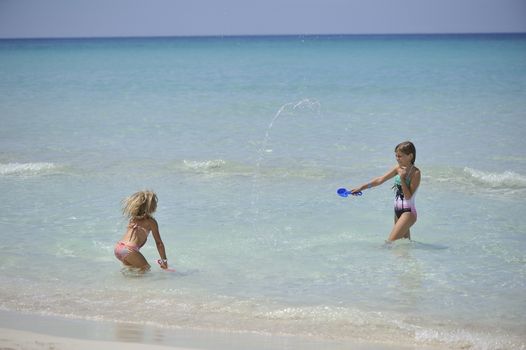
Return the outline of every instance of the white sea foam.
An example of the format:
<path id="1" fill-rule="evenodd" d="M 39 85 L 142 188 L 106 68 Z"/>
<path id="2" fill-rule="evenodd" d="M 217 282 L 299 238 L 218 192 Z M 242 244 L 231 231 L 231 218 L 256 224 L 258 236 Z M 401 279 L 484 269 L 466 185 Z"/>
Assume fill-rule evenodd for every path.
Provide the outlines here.
<path id="1" fill-rule="evenodd" d="M 490 172 L 468 167 L 460 168 L 435 168 L 423 169 L 424 173 L 424 179 L 432 183 L 459 186 L 467 190 L 475 190 L 512 191 L 522 190 L 526 189 L 526 176 L 520 174 L 516 172 L 507 170 L 502 172 Z"/>
<path id="2" fill-rule="evenodd" d="M 185 168 L 193 170 L 197 170 L 200 171 L 218 169 L 222 167 L 226 164 L 226 161 L 225 161 L 221 159 L 217 159 L 215 160 L 193 161 L 189 160 L 185 160 L 183 161 Z"/>
<path id="3" fill-rule="evenodd" d="M 487 172 L 466 167 L 463 172 L 468 175 L 471 179 L 475 181 L 494 188 L 526 188 L 526 176 L 521 175 L 517 173 L 510 171 L 505 171 L 501 173 L 497 173 Z"/>
<path id="4" fill-rule="evenodd" d="M 0 175 L 4 176 L 9 175 L 35 175 L 44 174 L 52 172 L 58 168 L 56 164 L 45 162 L 37 162 L 35 163 L 10 163 L 4 164 L 0 163 Z"/>
<path id="5" fill-rule="evenodd" d="M 484 350 L 509 349 L 525 349 L 523 340 L 514 335 L 508 334 L 489 334 L 478 331 L 469 331 L 465 329 L 447 330 L 417 328 L 415 334 L 415 340 L 424 344 L 445 345 L 461 349 L 472 349 L 472 348 Z"/>

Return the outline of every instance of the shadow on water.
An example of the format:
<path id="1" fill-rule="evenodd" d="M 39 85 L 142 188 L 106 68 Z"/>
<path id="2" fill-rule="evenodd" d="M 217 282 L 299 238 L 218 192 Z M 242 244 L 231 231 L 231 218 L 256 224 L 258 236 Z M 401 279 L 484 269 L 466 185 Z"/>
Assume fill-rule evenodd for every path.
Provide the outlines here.
<path id="1" fill-rule="evenodd" d="M 122 267 L 120 271 L 123 276 L 127 278 L 151 278 L 157 276 L 162 273 L 164 277 L 165 276 L 184 277 L 194 275 L 200 272 L 198 269 L 173 269 L 171 268 L 166 270 L 158 269 L 151 269 L 146 271 L 139 269 L 127 267 Z"/>
<path id="2" fill-rule="evenodd" d="M 386 249 L 393 249 L 400 248 L 404 247 L 408 249 L 414 249 L 434 251 L 441 250 L 445 250 L 449 248 L 448 246 L 438 244 L 426 243 L 413 240 L 407 241 L 404 240 L 403 242 L 395 241 L 397 242 L 386 242 L 381 246 Z"/>
<path id="3" fill-rule="evenodd" d="M 412 249 L 431 250 L 444 250 L 448 249 L 448 246 L 438 244 L 426 243 L 412 240 L 410 241 Z"/>

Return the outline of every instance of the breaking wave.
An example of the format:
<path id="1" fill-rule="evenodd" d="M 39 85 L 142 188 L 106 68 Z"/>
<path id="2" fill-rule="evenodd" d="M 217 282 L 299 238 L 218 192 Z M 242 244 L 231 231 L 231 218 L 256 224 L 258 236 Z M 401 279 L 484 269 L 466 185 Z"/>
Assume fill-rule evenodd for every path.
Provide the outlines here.
<path id="1" fill-rule="evenodd" d="M 526 176 L 520 174 L 516 172 L 507 170 L 502 172 L 489 172 L 467 167 L 461 168 L 447 167 L 449 168 L 434 168 L 422 169 L 424 181 L 440 186 L 453 186 L 459 190 L 483 192 L 486 191 L 494 192 L 521 193 L 526 189 Z"/>
<path id="2" fill-rule="evenodd" d="M 241 176 L 250 177 L 255 176 L 285 178 L 304 178 L 309 179 L 326 177 L 329 172 L 327 169 L 313 165 L 291 164 L 287 166 L 280 166 L 258 167 L 253 165 L 231 161 L 226 161 L 222 159 L 216 159 L 212 160 L 184 160 L 175 164 L 175 169 L 183 172 L 209 176 Z"/>
<path id="3" fill-rule="evenodd" d="M 0 176 L 34 176 L 39 175 L 50 174 L 55 173 L 60 170 L 56 164 L 47 162 L 37 162 L 33 163 L 0 163 Z"/>
<path id="4" fill-rule="evenodd" d="M 195 161 L 187 160 L 183 160 L 184 167 L 190 170 L 204 171 L 209 170 L 219 169 L 225 166 L 227 162 L 221 159 L 217 159 L 215 160 Z"/>
<path id="5" fill-rule="evenodd" d="M 500 173 L 495 173 L 482 171 L 466 167 L 463 172 L 471 179 L 475 182 L 488 186 L 492 188 L 511 188 L 513 189 L 526 188 L 526 176 L 521 175 L 517 173 L 511 171 L 507 171 Z"/>

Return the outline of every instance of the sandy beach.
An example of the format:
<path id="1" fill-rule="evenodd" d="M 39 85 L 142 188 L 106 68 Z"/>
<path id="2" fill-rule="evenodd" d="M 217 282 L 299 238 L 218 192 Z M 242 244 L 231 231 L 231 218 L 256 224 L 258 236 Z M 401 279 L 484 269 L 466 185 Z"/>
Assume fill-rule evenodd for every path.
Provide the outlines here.
<path id="1" fill-rule="evenodd" d="M 162 346 L 147 344 L 116 342 L 85 340 L 52 336 L 44 334 L 0 328 L 0 345 L 2 350 L 12 349 L 21 350 L 39 350 L 43 349 L 66 350 L 72 349 L 85 350 L 100 349 L 98 350 L 111 349 L 117 350 L 124 349 L 133 349 L 137 350 L 146 349 L 158 350 L 167 349 L 174 349 L 173 347 Z M 185 349 L 178 346 L 176 349 Z"/>
<path id="2" fill-rule="evenodd" d="M 66 350 L 73 349 L 82 350 L 86 349 L 111 350 L 129 349 L 136 350 L 147 349 L 152 350 L 175 349 L 183 350 L 188 349 L 203 349 L 240 350 L 244 349 L 261 350 L 277 350 L 288 349 L 309 350 L 320 349 L 341 350 L 345 349 L 362 350 L 408 350 L 417 348 L 385 344 L 378 344 L 347 341 L 335 341 L 284 336 L 269 336 L 271 335 L 204 331 L 180 329 L 168 329 L 152 326 L 110 322 L 73 319 L 53 316 L 45 316 L 9 311 L 0 311 L 0 350 Z"/>

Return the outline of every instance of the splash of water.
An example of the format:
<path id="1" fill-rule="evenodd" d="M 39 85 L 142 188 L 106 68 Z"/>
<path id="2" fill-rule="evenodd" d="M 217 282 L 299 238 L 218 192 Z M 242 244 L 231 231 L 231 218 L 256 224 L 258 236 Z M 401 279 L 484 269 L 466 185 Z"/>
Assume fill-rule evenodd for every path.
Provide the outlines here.
<path id="1" fill-rule="evenodd" d="M 312 111 L 318 115 L 320 114 L 321 104 L 316 100 L 306 99 L 295 102 L 290 102 L 283 105 L 279 108 L 271 120 L 266 130 L 263 141 L 258 151 L 258 156 L 255 171 L 253 176 L 252 191 L 252 198 L 251 207 L 253 215 L 252 225 L 254 234 L 257 239 L 273 246 L 277 246 L 277 240 L 276 240 L 273 232 L 279 231 L 279 228 L 273 227 L 272 232 L 264 234 L 260 231 L 259 222 L 260 215 L 259 202 L 261 195 L 261 189 L 258 188 L 258 183 L 261 176 L 261 165 L 265 158 L 265 155 L 271 151 L 268 147 L 271 136 L 271 132 L 275 124 L 281 116 L 287 113 L 293 114 L 303 110 Z"/>

